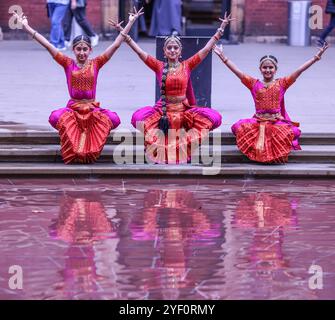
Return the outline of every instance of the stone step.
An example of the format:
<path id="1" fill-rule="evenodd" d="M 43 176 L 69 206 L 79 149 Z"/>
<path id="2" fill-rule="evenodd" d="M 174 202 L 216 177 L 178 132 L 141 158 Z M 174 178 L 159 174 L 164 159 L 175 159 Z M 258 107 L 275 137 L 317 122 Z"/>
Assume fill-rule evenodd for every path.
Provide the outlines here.
<path id="1" fill-rule="evenodd" d="M 0 162 L 47 162 L 51 163 L 58 162 L 62 162 L 61 154 L 59 145 L 2 145 L 0 148 Z M 249 159 L 241 153 L 235 145 L 212 146 L 202 146 L 200 153 L 196 152 L 192 158 L 195 163 L 211 163 L 213 156 L 218 162 L 227 163 L 252 163 Z M 122 145 L 106 145 L 98 162 L 103 163 L 107 162 L 120 164 L 124 162 L 128 164 L 137 163 L 144 163 L 144 149 L 143 145 L 138 146 Z M 305 145 L 302 150 L 296 151 L 292 151 L 288 161 L 291 163 L 335 163 L 335 145 L 330 145 L 326 146 L 322 145 Z M 197 155 L 200 154 L 201 161 L 197 161 Z"/>
<path id="2" fill-rule="evenodd" d="M 58 133 L 54 131 L 0 131 L 0 145 L 5 144 L 31 144 L 35 145 L 48 144 L 59 144 L 59 140 Z M 335 145 L 335 133 L 303 133 L 300 139 L 301 145 Z M 117 131 L 112 132 L 108 139 L 107 144 L 118 144 L 123 141 L 129 144 L 142 144 L 143 135 L 137 132 L 137 143 L 135 137 L 136 131 L 115 130 Z M 234 135 L 230 132 L 222 132 L 217 131 L 210 133 L 210 139 L 214 139 L 214 144 L 230 145 L 236 143 Z"/>
<path id="3" fill-rule="evenodd" d="M 169 176 L 188 177 L 192 178 L 197 177 L 202 177 L 206 178 L 211 177 L 215 178 L 219 177 L 268 178 L 280 178 L 298 177 L 309 178 L 320 177 L 335 178 L 335 164 L 321 164 L 317 163 L 305 164 L 290 163 L 283 165 L 267 165 L 244 163 L 246 164 L 224 164 L 218 167 L 209 167 L 197 165 L 152 165 L 148 164 L 140 165 L 118 165 L 99 163 L 91 165 L 67 165 L 60 163 L 32 163 L 28 162 L 24 163 L 0 163 L 0 176 L 5 177 L 32 177 L 36 176 L 48 178 L 58 176 L 91 176 L 103 178 L 109 176 L 132 176 L 147 177 L 158 176 L 163 177 Z"/>

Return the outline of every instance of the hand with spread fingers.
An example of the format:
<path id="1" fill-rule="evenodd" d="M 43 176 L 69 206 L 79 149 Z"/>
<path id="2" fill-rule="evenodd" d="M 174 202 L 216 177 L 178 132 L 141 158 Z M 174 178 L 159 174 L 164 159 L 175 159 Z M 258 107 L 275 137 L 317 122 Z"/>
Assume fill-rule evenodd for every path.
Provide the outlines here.
<path id="1" fill-rule="evenodd" d="M 224 17 L 225 18 L 219 18 L 220 22 L 221 20 L 221 24 L 220 28 L 224 29 L 231 21 L 235 20 L 235 18 L 232 18 L 232 14 L 230 12 L 229 16 L 226 11 Z"/>
<path id="2" fill-rule="evenodd" d="M 142 8 L 137 11 L 136 7 L 135 6 L 133 12 L 129 12 L 129 19 L 127 24 L 124 28 L 123 25 L 122 27 L 123 21 L 119 22 L 118 21 L 111 18 L 108 21 L 109 24 L 118 31 L 119 31 L 119 35 L 118 36 L 110 47 L 109 46 L 105 52 L 104 52 L 106 56 L 110 58 L 114 53 L 120 46 L 123 41 L 127 42 L 128 43 L 132 42 L 132 40 L 128 33 L 130 30 L 135 21 L 144 13 Z"/>
<path id="3" fill-rule="evenodd" d="M 220 58 L 225 59 L 225 57 L 223 47 L 222 45 L 214 45 L 212 50 L 217 54 Z"/>
<path id="4" fill-rule="evenodd" d="M 141 8 L 137 11 L 136 7 L 133 7 L 134 11 L 135 12 L 130 12 L 129 15 L 129 21 L 132 21 L 137 19 L 142 15 L 144 14 L 144 10 L 143 12 L 144 8 L 143 7 Z"/>
<path id="5" fill-rule="evenodd" d="M 44 36 L 39 33 L 29 25 L 27 16 L 22 12 L 20 15 L 15 12 L 14 11 L 13 16 L 17 19 L 17 23 L 22 24 L 24 30 L 32 36 L 32 38 L 49 51 L 49 52 L 53 57 L 58 53 L 58 49 L 53 46 Z"/>
<path id="6" fill-rule="evenodd" d="M 19 15 L 15 12 L 13 14 L 14 18 L 15 16 L 19 24 L 21 24 L 26 28 L 28 26 L 29 26 L 27 17 L 25 16 L 23 12 Z"/>
<path id="7" fill-rule="evenodd" d="M 115 21 L 114 20 L 110 18 L 108 21 L 109 24 L 118 31 L 120 32 L 124 30 L 124 27 L 123 29 L 122 25 L 124 21 L 119 22 Z"/>

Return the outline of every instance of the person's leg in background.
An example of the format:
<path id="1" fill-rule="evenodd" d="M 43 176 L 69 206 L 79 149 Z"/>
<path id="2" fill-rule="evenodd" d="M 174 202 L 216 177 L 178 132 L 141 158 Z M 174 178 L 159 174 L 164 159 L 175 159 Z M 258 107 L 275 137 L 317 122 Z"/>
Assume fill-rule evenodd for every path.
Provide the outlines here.
<path id="1" fill-rule="evenodd" d="M 49 3 L 47 4 L 48 10 L 48 14 L 50 21 L 51 25 L 50 34 L 50 40 L 51 44 L 53 44 L 56 48 L 57 44 L 57 39 L 55 37 L 55 33 L 53 29 L 52 19 L 56 5 L 55 3 Z"/>
<path id="2" fill-rule="evenodd" d="M 66 12 L 68 6 L 66 5 L 51 3 L 48 4 L 48 5 L 51 22 L 50 41 L 55 47 L 61 50 L 62 50 L 66 49 L 64 43 L 64 34 L 62 22 Z"/>
<path id="3" fill-rule="evenodd" d="M 72 25 L 73 13 L 70 5 L 69 5 L 66 12 L 65 16 L 63 20 L 63 26 L 64 32 L 65 46 L 68 47 L 70 46 L 71 36 L 72 29 Z"/>
<path id="4" fill-rule="evenodd" d="M 333 12 L 331 15 L 330 21 L 327 27 L 322 33 L 320 36 L 320 39 L 318 41 L 318 45 L 322 46 L 324 43 L 327 37 L 335 27 L 335 15 Z"/>
<path id="5" fill-rule="evenodd" d="M 74 10 L 72 11 L 75 18 L 77 22 L 86 34 L 90 37 L 92 42 L 92 46 L 96 46 L 98 43 L 99 37 L 94 31 L 92 27 L 88 21 L 86 15 L 86 6 L 80 7 L 79 6 Z"/>
<path id="6" fill-rule="evenodd" d="M 143 15 L 141 15 L 138 20 L 139 28 L 139 32 L 141 32 L 147 35 L 148 32 L 145 19 L 145 14 Z M 137 7 L 137 11 L 138 10 L 143 7 L 144 8 L 144 12 L 146 12 L 146 2 L 142 0 L 139 1 L 139 6 Z"/>

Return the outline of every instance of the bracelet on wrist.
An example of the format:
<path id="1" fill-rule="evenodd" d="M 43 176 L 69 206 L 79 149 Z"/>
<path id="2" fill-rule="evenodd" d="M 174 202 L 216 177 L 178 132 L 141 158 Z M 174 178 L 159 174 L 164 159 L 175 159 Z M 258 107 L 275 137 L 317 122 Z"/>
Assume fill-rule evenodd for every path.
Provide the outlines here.
<path id="1" fill-rule="evenodd" d="M 219 31 L 220 36 L 223 36 L 224 34 L 224 29 L 220 27 L 220 28 L 217 29 L 218 33 Z"/>
<path id="2" fill-rule="evenodd" d="M 221 39 L 215 34 L 214 33 L 213 38 L 217 41 L 219 41 Z"/>
<path id="3" fill-rule="evenodd" d="M 321 60 L 321 57 L 319 55 L 315 55 L 314 57 L 317 61 Z"/>
<path id="4" fill-rule="evenodd" d="M 228 60 L 228 58 L 227 57 L 223 57 L 222 59 L 223 63 L 225 63 L 226 64 Z"/>
<path id="5" fill-rule="evenodd" d="M 36 30 L 33 34 L 32 39 L 35 39 L 35 37 L 37 33 L 37 32 Z"/>
<path id="6" fill-rule="evenodd" d="M 129 43 L 133 40 L 132 39 L 130 35 L 126 35 L 125 38 L 125 40 L 123 40 L 127 43 Z"/>

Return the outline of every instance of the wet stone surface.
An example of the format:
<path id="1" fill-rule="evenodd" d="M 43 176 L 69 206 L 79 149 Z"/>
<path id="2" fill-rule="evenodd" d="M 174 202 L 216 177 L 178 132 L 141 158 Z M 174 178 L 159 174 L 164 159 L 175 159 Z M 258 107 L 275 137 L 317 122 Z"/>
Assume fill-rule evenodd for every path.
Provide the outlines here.
<path id="1" fill-rule="evenodd" d="M 300 180 L 148 179 L 40 179 L 0 179 L 0 298 L 5 299 L 281 299 L 335 299 L 335 183 L 331 180 Z M 23 271 L 23 290 L 10 289 L 8 282 L 12 275 L 7 272 L 12 265 L 19 265 Z M 312 265 L 322 268 L 323 273 L 315 280 L 309 272 Z M 321 280 L 322 289 L 313 289 L 313 283 L 320 285 Z"/>

